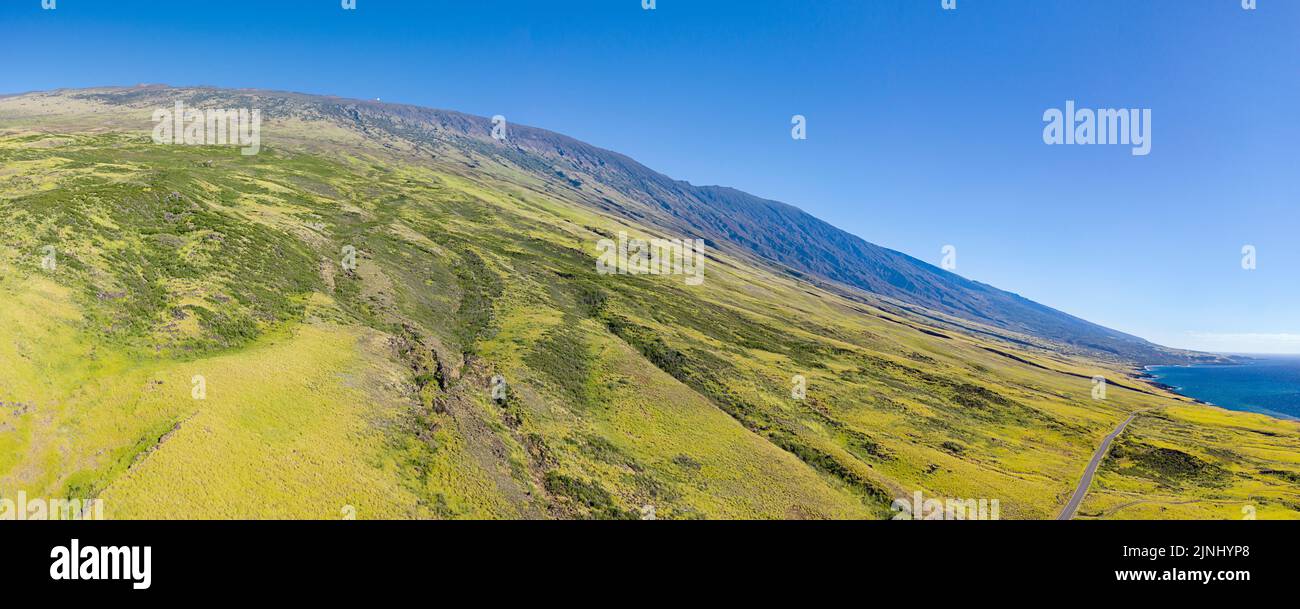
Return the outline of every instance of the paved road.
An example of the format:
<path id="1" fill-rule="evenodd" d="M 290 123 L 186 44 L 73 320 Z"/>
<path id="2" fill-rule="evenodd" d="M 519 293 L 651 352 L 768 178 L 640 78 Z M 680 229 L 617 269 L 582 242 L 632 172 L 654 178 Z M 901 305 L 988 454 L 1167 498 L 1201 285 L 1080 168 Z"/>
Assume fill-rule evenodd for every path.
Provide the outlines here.
<path id="1" fill-rule="evenodd" d="M 1096 470 L 1107 453 L 1112 442 L 1140 412 L 1135 412 L 1118 425 L 1113 432 L 1105 438 L 1093 456 L 1070 500 L 1058 516 L 1057 520 L 1068 520 L 1072 518 L 1085 496 L 1092 480 Z"/>

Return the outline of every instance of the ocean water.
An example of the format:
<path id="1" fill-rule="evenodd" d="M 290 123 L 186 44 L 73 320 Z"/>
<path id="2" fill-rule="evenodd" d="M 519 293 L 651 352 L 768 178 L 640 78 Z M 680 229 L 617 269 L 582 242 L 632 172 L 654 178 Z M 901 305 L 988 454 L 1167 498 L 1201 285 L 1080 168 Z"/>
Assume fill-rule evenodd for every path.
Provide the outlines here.
<path id="1" fill-rule="evenodd" d="M 1177 388 L 1179 393 L 1229 409 L 1261 413 L 1285 418 L 1300 419 L 1300 356 L 1254 356 L 1254 360 L 1238 365 L 1154 366 L 1148 370 L 1158 381 Z"/>

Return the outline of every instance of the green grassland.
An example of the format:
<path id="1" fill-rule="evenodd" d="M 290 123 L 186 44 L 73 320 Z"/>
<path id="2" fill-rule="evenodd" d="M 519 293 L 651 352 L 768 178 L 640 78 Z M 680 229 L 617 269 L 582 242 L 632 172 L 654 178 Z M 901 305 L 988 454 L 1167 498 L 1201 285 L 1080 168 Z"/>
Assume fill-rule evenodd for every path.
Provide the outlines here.
<path id="1" fill-rule="evenodd" d="M 140 129 L 103 129 L 79 113 L 44 116 L 25 101 L 0 101 L 10 111 L 0 123 L 0 470 L 0 496 L 102 497 L 114 518 L 640 518 L 646 505 L 660 518 L 888 518 L 894 497 L 998 498 L 1003 518 L 1054 518 L 1101 439 L 1132 411 L 1144 411 L 1116 444 L 1078 515 L 1083 518 L 1242 518 L 1245 507 L 1262 519 L 1300 516 L 1300 425 L 1198 405 L 1144 383 L 1123 365 L 1062 354 L 1040 341 L 939 316 L 924 317 L 868 295 L 805 281 L 742 255 L 711 248 L 703 286 L 689 286 L 678 276 L 597 275 L 595 240 L 621 231 L 656 237 L 652 229 L 580 204 L 528 167 L 474 149 L 432 158 L 328 124 L 270 123 L 261 155 L 241 156 L 235 147 L 155 145 Z M 1112 378 L 1106 401 L 1092 399 L 1090 377 Z M 807 379 L 807 398 L 791 397 L 795 374 Z M 492 399 L 493 376 L 509 384 L 505 400 Z M 55 269 L 41 268 L 45 245 L 57 251 Z M 205 399 L 192 396 L 195 374 L 206 380 Z M 357 251 L 355 269 L 344 263 L 344 247 Z"/>

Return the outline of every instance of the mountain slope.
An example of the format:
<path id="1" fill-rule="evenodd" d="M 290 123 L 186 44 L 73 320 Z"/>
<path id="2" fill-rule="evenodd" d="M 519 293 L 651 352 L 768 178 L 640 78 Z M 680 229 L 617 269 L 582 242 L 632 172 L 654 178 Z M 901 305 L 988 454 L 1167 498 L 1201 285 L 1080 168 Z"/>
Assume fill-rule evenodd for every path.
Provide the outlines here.
<path id="1" fill-rule="evenodd" d="M 853 286 L 881 296 L 964 319 L 1050 340 L 1073 348 L 1134 363 L 1161 364 L 1217 359 L 1213 356 L 1164 348 L 1139 338 L 1094 324 L 994 287 L 966 279 L 896 251 L 879 247 L 826 223 L 790 205 L 763 199 L 731 188 L 694 186 L 661 175 L 622 155 L 540 129 L 510 125 L 508 143 L 503 146 L 491 139 L 492 122 L 480 117 L 416 107 L 276 93 L 254 92 L 230 94 L 197 89 L 184 91 L 192 104 L 203 104 L 210 95 L 220 95 L 228 104 L 263 108 L 268 117 L 332 120 L 371 135 L 380 134 L 438 154 L 453 154 L 466 148 L 500 157 L 520 168 L 558 179 L 556 188 L 566 188 L 575 199 L 670 232 L 707 238 L 710 244 L 737 249 L 801 272 Z M 81 97 L 118 104 L 164 106 L 167 89 L 146 87 L 87 94 Z M 623 205 L 611 199 L 609 190 L 619 195 Z"/>
<path id="2" fill-rule="evenodd" d="M 1248 503 L 1264 518 L 1300 515 L 1299 467 L 1279 456 L 1300 451 L 1300 426 L 1201 406 L 1138 379 L 1127 363 L 799 273 L 732 242 L 713 237 L 703 285 L 687 285 L 680 276 L 604 275 L 595 270 L 596 241 L 623 230 L 638 235 L 693 234 L 683 207 L 667 204 L 677 183 L 635 173 L 625 158 L 521 127 L 506 144 L 491 140 L 484 120 L 457 114 L 282 93 L 148 87 L 29 94 L 0 99 L 0 404 L 0 496 L 103 497 L 110 517 L 638 518 L 652 509 L 658 518 L 841 518 L 890 516 L 895 497 L 998 498 L 1003 518 L 1051 518 L 1063 505 L 1099 440 L 1134 410 L 1149 410 L 1126 431 L 1121 463 L 1101 470 L 1081 516 L 1237 517 Z M 149 113 L 178 99 L 197 106 L 266 108 L 261 154 L 243 157 L 234 146 L 154 145 Z M 1107 399 L 1093 399 L 1092 376 L 1109 378 Z M 558 169 L 550 155 L 575 159 Z"/>

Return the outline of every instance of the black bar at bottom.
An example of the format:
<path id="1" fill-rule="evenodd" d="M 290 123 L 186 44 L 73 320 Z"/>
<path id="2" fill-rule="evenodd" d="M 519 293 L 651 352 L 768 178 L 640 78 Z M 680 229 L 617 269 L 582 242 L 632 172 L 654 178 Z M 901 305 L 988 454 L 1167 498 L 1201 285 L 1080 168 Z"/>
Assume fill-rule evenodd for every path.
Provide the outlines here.
<path id="1" fill-rule="evenodd" d="M 103 521 L 97 522 L 0 522 L 4 558 L 0 581 L 6 593 L 36 592 L 54 598 L 70 595 L 194 599 L 196 593 L 234 596 L 274 593 L 289 598 L 328 597 L 337 593 L 382 590 L 386 594 L 429 594 L 431 585 L 445 601 L 450 590 L 469 586 L 499 602 L 507 595 L 544 595 L 557 600 L 594 593 L 595 586 L 630 586 L 634 597 L 680 594 L 686 587 L 763 596 L 775 586 L 787 593 L 801 589 L 875 595 L 876 589 L 912 590 L 923 594 L 1046 586 L 1087 595 L 1102 590 L 1199 596 L 1289 589 L 1295 581 L 1292 549 L 1300 539 L 1300 525 L 1281 522 L 974 522 L 916 521 L 856 522 L 318 522 Z M 150 547 L 149 588 L 136 590 L 130 575 L 117 580 L 52 579 L 59 546 L 70 550 L 74 539 L 79 548 Z"/>

